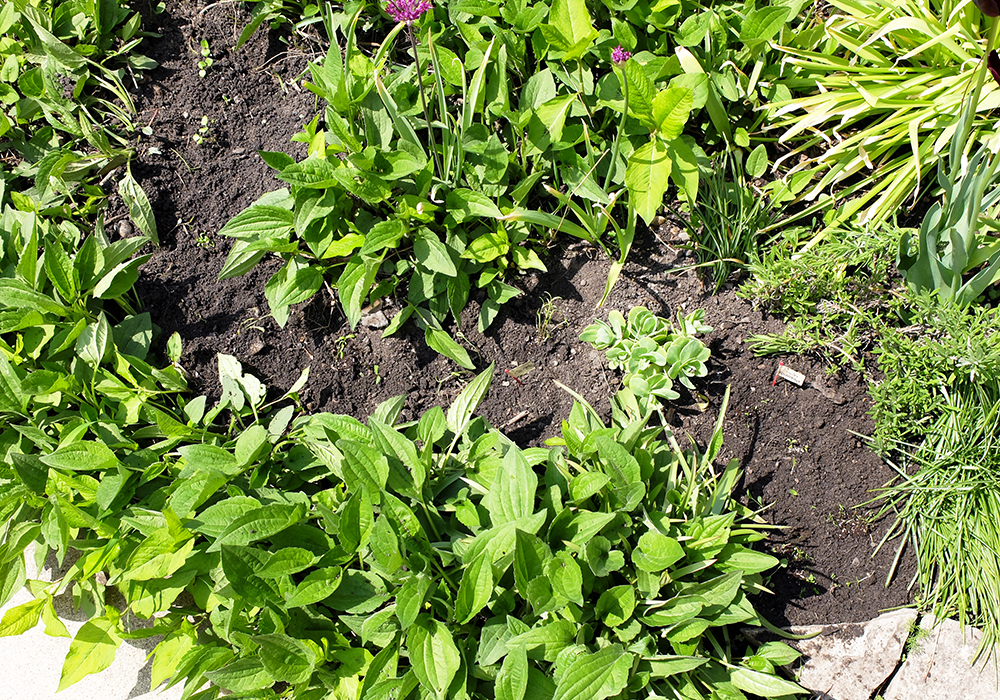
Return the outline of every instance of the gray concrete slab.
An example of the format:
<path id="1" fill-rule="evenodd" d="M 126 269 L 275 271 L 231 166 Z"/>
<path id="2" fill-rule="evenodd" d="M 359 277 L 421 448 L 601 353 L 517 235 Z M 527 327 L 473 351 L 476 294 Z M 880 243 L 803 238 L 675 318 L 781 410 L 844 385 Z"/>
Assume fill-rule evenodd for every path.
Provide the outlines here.
<path id="1" fill-rule="evenodd" d="M 1000 700 L 1000 676 L 998 676 L 997 650 L 984 654 L 973 666 L 972 662 L 983 635 L 978 629 L 967 627 L 963 630 L 957 621 L 949 620 L 938 621 L 933 615 L 923 615 L 920 626 L 922 633 L 915 639 L 905 660 L 883 695 L 886 700 Z"/>
<path id="2" fill-rule="evenodd" d="M 114 663 L 101 673 L 90 675 L 57 694 L 63 663 L 72 638 L 47 636 L 44 631 L 44 623 L 40 622 L 36 627 L 20 635 L 0 638 L 0 700 L 178 700 L 183 691 L 181 684 L 162 693 L 150 688 L 151 661 L 147 658 L 162 637 L 127 641 L 117 652 Z M 84 616 L 73 610 L 70 596 L 60 596 L 56 601 L 56 608 L 70 635 L 74 635 L 86 621 Z M 33 600 L 28 590 L 22 590 L 0 609 L 0 617 L 12 608 Z M 52 569 L 43 568 L 39 575 L 30 552 L 27 565 L 29 578 L 52 580 Z"/>

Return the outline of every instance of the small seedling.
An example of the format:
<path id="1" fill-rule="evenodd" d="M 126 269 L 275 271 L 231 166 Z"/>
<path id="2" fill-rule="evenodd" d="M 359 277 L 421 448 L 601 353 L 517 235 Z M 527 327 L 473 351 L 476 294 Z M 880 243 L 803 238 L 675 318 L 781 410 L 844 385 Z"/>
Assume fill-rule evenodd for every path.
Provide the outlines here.
<path id="1" fill-rule="evenodd" d="M 340 336 L 335 340 L 336 348 L 334 353 L 338 360 L 343 360 L 348 342 L 356 337 L 355 334 L 346 334 Z"/>
<path id="2" fill-rule="evenodd" d="M 373 366 L 373 372 L 375 379 L 375 384 L 380 386 L 382 379 L 380 372 L 380 368 L 377 364 Z"/>
<path id="3" fill-rule="evenodd" d="M 538 339 L 544 342 L 550 338 L 554 330 L 566 324 L 567 320 L 564 313 L 559 310 L 555 303 L 557 300 L 561 300 L 561 297 L 554 297 L 550 294 L 546 294 L 546 299 L 536 314 L 538 333 Z M 562 314 L 562 320 L 557 323 L 554 321 L 556 314 Z"/>
<path id="4" fill-rule="evenodd" d="M 198 61 L 199 77 L 204 78 L 206 75 L 208 69 L 212 66 L 214 62 L 210 55 L 210 49 L 207 40 L 202 39 L 200 43 L 201 47 L 200 52 L 202 59 Z"/>
<path id="5" fill-rule="evenodd" d="M 207 115 L 203 115 L 200 121 L 201 125 L 196 134 L 192 135 L 192 139 L 196 144 L 201 145 L 208 139 L 210 138 L 210 121 Z"/>
<path id="6" fill-rule="evenodd" d="M 215 243 L 208 232 L 203 232 L 198 234 L 196 238 L 195 243 L 197 246 L 207 250 L 214 247 Z"/>

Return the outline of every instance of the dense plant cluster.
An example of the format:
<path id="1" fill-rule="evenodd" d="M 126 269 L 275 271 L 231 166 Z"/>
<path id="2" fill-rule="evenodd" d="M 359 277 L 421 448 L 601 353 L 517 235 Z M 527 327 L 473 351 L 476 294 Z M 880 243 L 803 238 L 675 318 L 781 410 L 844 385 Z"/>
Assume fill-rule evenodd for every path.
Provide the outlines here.
<path id="1" fill-rule="evenodd" d="M 521 449 L 474 413 L 492 379 L 492 367 L 478 373 L 452 405 L 400 423 L 403 396 L 385 402 L 367 419 L 303 412 L 297 398 L 309 372 L 279 397 L 231 356 L 219 354 L 220 401 L 190 396 L 180 361 L 182 338 L 163 340 L 132 289 L 159 233 L 148 199 L 129 170 L 134 108 L 124 82 L 156 65 L 140 53 L 140 14 L 117 0 L 11 0 L 0 15 L 0 603 L 27 585 L 35 597 L 2 616 L 0 634 L 18 634 L 44 621 L 48 634 L 67 635 L 52 600 L 67 591 L 90 617 L 71 643 L 59 689 L 110 665 L 118 644 L 137 635 L 164 635 L 153 657 L 153 684 L 185 682 L 184 698 L 304 698 L 741 698 L 805 692 L 776 671 L 797 655 L 781 642 L 749 648 L 733 639 L 729 625 L 770 627 L 749 604 L 777 560 L 752 548 L 765 534 L 759 518 L 733 499 L 741 465 L 716 467 L 728 394 L 706 450 L 683 450 L 663 419 L 663 406 L 708 373 L 703 312 L 662 319 L 643 307 L 595 321 L 583 334 L 624 376 L 607 424 L 580 399 L 545 448 Z M 283 262 L 263 290 L 277 324 L 328 283 L 354 327 L 367 303 L 396 294 L 399 310 L 385 334 L 414 321 L 431 349 L 476 370 L 475 342 L 448 329 L 480 289 L 480 332 L 519 291 L 518 274 L 545 269 L 545 251 L 571 239 L 589 243 L 612 261 L 601 304 L 609 298 L 637 237 L 665 208 L 688 232 L 699 270 L 716 291 L 743 268 L 752 278 L 740 293 L 791 319 L 785 334 L 752 339 L 757 352 L 815 352 L 864 372 L 871 350 L 882 374 L 872 376 L 874 447 L 899 465 L 900 479 L 879 497 L 917 553 L 921 605 L 986 628 L 984 647 L 1000 638 L 1000 507 L 995 439 L 1000 400 L 994 303 L 1000 268 L 996 184 L 1000 146 L 989 116 L 998 104 L 995 3 L 831 1 L 823 12 L 801 0 L 702 3 L 691 0 L 477 0 L 322 3 L 266 0 L 256 3 L 236 47 L 264 25 L 322 29 L 329 50 L 307 72 L 320 111 L 296 136 L 308 155 L 259 154 L 285 186 L 261 197 L 219 231 L 233 240 L 220 277 L 242 276 L 271 254 Z M 101 218 L 112 182 L 142 235 L 110 241 Z M 76 557 L 59 581 L 28 581 L 25 552 L 34 542 L 37 559 Z M 923 203 L 919 228 L 903 229 L 890 215 L 908 201 Z M 212 69 L 211 48 L 202 41 L 200 71 Z M 153 622 L 139 631 L 124 623 L 130 614 Z M 122 594 L 123 607 L 107 604 L 108 586 Z"/>

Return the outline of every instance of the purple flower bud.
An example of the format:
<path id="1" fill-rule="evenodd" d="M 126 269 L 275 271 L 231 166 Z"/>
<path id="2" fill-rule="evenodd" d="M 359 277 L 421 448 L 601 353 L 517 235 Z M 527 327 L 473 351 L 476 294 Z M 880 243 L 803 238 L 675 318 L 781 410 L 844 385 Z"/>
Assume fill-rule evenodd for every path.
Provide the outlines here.
<path id="1" fill-rule="evenodd" d="M 397 22 L 405 22 L 410 25 L 433 7 L 432 3 L 428 0 L 389 0 L 385 7 L 386 12 Z"/>
<path id="2" fill-rule="evenodd" d="M 632 55 L 629 51 L 625 50 L 620 44 L 612 51 L 611 60 L 617 65 L 621 65 L 630 59 Z"/>
<path id="3" fill-rule="evenodd" d="M 996 0 L 974 0 L 974 3 L 979 10 L 985 15 L 989 17 L 995 17 L 1000 16 L 1000 6 Z"/>
<path id="4" fill-rule="evenodd" d="M 1000 55 L 996 50 L 992 50 L 988 56 L 987 63 L 987 67 L 991 76 L 998 85 L 1000 85 Z"/>

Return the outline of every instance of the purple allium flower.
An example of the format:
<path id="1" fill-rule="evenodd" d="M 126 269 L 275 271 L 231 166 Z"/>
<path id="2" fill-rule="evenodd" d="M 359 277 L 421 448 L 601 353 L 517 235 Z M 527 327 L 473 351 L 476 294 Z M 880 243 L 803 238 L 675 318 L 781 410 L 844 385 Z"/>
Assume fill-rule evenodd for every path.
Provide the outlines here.
<path id="1" fill-rule="evenodd" d="M 632 55 L 629 51 L 625 50 L 620 44 L 612 51 L 611 60 L 617 65 L 621 65 L 630 59 Z"/>
<path id="2" fill-rule="evenodd" d="M 432 3 L 428 0 L 389 0 L 385 7 L 386 12 L 397 22 L 404 22 L 411 24 L 418 19 L 427 11 L 433 7 Z"/>

